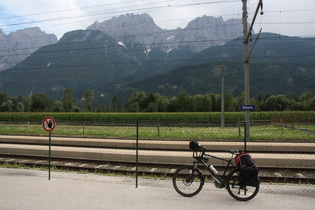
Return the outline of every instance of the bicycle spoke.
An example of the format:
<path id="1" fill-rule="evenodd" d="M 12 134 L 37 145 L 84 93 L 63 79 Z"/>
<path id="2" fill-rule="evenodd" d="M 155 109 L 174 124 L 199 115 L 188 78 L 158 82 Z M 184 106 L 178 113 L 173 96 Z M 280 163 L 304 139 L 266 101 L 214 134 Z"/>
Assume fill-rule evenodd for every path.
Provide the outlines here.
<path id="1" fill-rule="evenodd" d="M 176 191 L 180 194 L 187 197 L 193 196 L 200 192 L 202 188 L 203 184 L 203 176 L 200 171 L 201 170 L 196 170 L 191 166 L 183 166 L 176 171 L 173 178 L 173 185 Z"/>
<path id="2" fill-rule="evenodd" d="M 228 178 L 227 189 L 231 196 L 238 200 L 242 201 L 246 201 L 251 199 L 257 195 L 259 189 L 259 185 L 255 186 L 243 185 L 240 184 L 240 177 L 237 169 L 235 169 L 235 170 L 231 172 Z"/>

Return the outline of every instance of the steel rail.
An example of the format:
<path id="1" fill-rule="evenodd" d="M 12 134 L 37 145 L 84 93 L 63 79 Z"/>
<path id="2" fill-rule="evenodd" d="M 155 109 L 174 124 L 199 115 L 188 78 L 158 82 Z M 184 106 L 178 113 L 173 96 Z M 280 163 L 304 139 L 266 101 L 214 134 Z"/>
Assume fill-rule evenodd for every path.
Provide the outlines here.
<path id="1" fill-rule="evenodd" d="M 110 161 L 102 160 L 78 159 L 70 158 L 56 158 L 52 157 L 52 164 L 55 168 L 67 171 L 87 171 L 93 173 L 97 172 L 106 174 L 107 173 L 113 173 L 130 175 L 135 173 L 134 166 L 135 168 L 135 162 Z M 272 171 L 276 171 L 281 173 L 283 171 L 289 171 L 292 173 L 300 172 L 303 175 L 302 173 L 313 173 L 315 170 L 315 168 L 303 168 L 281 167 L 259 167 L 259 171 L 263 171 L 269 175 L 264 175 L 260 176 L 261 182 L 280 183 L 287 183 L 308 184 L 315 185 L 315 177 L 305 177 L 283 176 L 275 176 Z M 178 164 L 172 164 L 150 163 L 139 163 L 139 174 L 143 174 L 155 176 L 172 177 L 176 169 L 182 165 Z M 19 164 L 27 166 L 48 167 L 47 157 L 40 156 L 20 155 L 0 155 L 0 163 L 15 164 Z M 224 166 L 215 166 L 219 171 L 223 170 Z M 158 170 L 149 170 L 153 168 Z"/>

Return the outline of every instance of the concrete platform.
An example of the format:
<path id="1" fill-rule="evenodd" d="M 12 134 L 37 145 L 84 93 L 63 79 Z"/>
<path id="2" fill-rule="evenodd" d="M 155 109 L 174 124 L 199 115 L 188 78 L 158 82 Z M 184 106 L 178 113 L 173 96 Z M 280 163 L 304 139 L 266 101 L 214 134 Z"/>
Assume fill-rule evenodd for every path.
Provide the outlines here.
<path id="1" fill-rule="evenodd" d="M 114 161 L 129 161 L 136 162 L 136 151 L 131 149 L 105 149 L 93 148 L 71 147 L 51 146 L 51 156 L 54 157 L 78 158 L 95 160 Z M 295 167 L 306 167 L 315 168 L 315 154 L 276 154 L 254 153 L 252 155 L 258 166 L 272 166 Z M 139 150 L 139 162 L 158 163 L 176 163 L 185 164 L 190 163 L 194 160 L 192 157 L 192 152 L 166 151 L 143 150 Z M 0 144 L 0 154 L 12 154 L 27 155 L 48 156 L 48 146 L 21 145 L 17 144 Z M 228 159 L 231 155 L 228 153 L 217 152 L 212 154 L 219 157 Z M 226 165 L 226 162 L 215 159 L 210 159 L 209 162 L 214 165 Z"/>
<path id="2" fill-rule="evenodd" d="M 136 139 L 109 139 L 87 138 L 75 138 L 55 137 L 53 136 L 51 141 L 52 145 L 65 146 L 75 146 L 98 147 L 128 148 L 136 148 Z M 255 152 L 264 151 L 275 151 L 296 152 L 315 152 L 315 143 L 308 143 L 274 142 L 247 142 L 247 150 Z M 190 141 L 178 141 L 156 140 L 145 140 L 139 139 L 139 147 L 142 149 L 172 149 L 185 150 L 189 149 L 188 145 Z M 24 136 L 4 135 L 0 135 L 0 143 L 9 143 L 32 144 L 37 144 L 48 145 L 48 136 L 45 137 L 41 136 Z M 218 141 L 214 142 L 204 141 L 199 141 L 206 149 L 211 150 L 244 150 L 244 142 L 224 142 Z"/>
<path id="3" fill-rule="evenodd" d="M 189 198 L 183 197 L 176 193 L 169 181 L 154 183 L 154 180 L 148 180 L 136 189 L 133 180 L 118 177 L 106 182 L 98 181 L 97 177 L 84 174 L 71 175 L 72 179 L 64 179 L 65 175 L 62 173 L 54 174 L 53 178 L 49 180 L 42 175 L 46 172 L 36 172 L 27 170 L 18 172 L 14 169 L 4 169 L 0 168 L 0 209 L 7 210 L 52 210 L 87 209 L 96 210 L 100 209 L 113 210 L 140 210 L 144 209 L 157 210 L 168 210 L 179 209 L 183 210 L 200 209 L 217 209 L 254 210 L 276 209 L 297 210 L 295 209 L 313 210 L 315 205 L 314 192 L 314 186 L 309 187 L 305 186 L 294 186 L 283 191 L 283 185 L 279 186 L 278 185 L 268 186 L 262 185 L 259 194 L 253 199 L 246 202 L 241 202 L 232 198 L 225 189 L 218 190 L 214 188 L 205 188 L 196 196 Z"/>

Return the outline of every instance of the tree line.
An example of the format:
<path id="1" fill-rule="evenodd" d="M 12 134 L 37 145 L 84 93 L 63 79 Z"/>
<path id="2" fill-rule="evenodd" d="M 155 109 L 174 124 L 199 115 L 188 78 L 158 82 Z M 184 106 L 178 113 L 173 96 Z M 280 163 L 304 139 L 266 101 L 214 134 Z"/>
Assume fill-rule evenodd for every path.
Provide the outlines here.
<path id="1" fill-rule="evenodd" d="M 0 112 L 87 112 L 217 112 L 221 111 L 221 95 L 213 93 L 190 95 L 185 91 L 176 96 L 169 98 L 158 93 L 155 93 L 147 95 L 144 91 L 134 92 L 124 105 L 122 100 L 118 95 L 114 95 L 111 100 L 110 104 L 105 105 L 98 102 L 94 96 L 94 90 L 87 91 L 82 99 L 78 100 L 73 97 L 71 88 L 66 88 L 62 100 L 50 99 L 47 93 L 41 93 L 28 97 L 19 96 L 17 97 L 11 97 L 5 92 L 0 92 Z M 289 99 L 283 94 L 278 95 L 260 94 L 256 97 L 250 99 L 250 105 L 255 105 L 255 111 L 315 111 L 315 97 L 312 92 L 305 92 L 295 98 Z M 240 106 L 244 104 L 244 93 L 235 98 L 231 93 L 226 93 L 224 97 L 224 107 L 225 111 L 230 112 L 240 111 Z"/>

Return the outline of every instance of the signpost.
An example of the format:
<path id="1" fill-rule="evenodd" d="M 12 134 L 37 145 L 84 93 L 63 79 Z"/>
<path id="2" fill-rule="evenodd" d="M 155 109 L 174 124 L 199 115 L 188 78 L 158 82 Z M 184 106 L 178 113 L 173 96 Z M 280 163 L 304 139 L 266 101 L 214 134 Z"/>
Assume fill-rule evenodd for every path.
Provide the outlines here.
<path id="1" fill-rule="evenodd" d="M 248 112 L 253 111 L 255 110 L 255 105 L 241 105 L 240 108 L 240 110 L 250 113 Z M 248 132 L 249 127 L 246 125 L 248 125 L 245 120 L 245 134 L 246 134 L 244 138 L 244 151 L 248 150 L 246 148 L 246 143 L 249 139 L 247 135 L 249 135 Z"/>
<path id="2" fill-rule="evenodd" d="M 50 177 L 51 161 L 51 132 L 55 129 L 56 125 L 56 124 L 55 120 L 51 117 L 46 117 L 42 122 L 42 126 L 45 131 L 49 132 L 49 152 L 48 163 L 49 161 L 48 165 L 48 169 L 49 173 L 48 178 L 50 181 Z"/>

